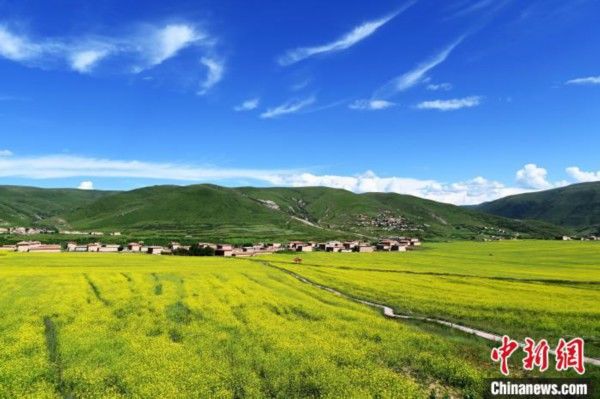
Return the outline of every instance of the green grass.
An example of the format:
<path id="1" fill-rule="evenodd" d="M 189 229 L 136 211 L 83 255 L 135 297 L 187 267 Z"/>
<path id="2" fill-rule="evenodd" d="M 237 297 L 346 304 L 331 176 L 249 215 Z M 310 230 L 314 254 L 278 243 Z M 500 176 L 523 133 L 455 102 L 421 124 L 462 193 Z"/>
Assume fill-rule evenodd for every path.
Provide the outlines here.
<path id="1" fill-rule="evenodd" d="M 401 311 L 433 315 L 507 333 L 518 339 L 525 335 L 549 338 L 552 345 L 556 336 L 585 335 L 588 355 L 596 353 L 599 324 L 599 286 L 590 283 L 600 281 L 599 247 L 589 243 L 529 242 L 429 244 L 424 250 L 399 254 L 302 254 L 304 265 L 290 265 L 290 255 L 275 255 L 252 259 L 199 258 L 113 254 L 5 254 L 0 256 L 0 397 L 117 397 L 172 398 L 183 397 L 240 398 L 342 398 L 427 398 L 433 393 L 438 397 L 480 397 L 485 377 L 499 377 L 498 367 L 488 359 L 492 342 L 426 323 L 385 319 L 378 311 L 300 282 L 285 272 L 262 264 L 268 262 L 361 297 L 389 303 Z M 527 375 L 519 368 L 517 356 L 511 364 L 514 375 Z M 589 377 L 600 381 L 599 371 L 588 365 Z"/>

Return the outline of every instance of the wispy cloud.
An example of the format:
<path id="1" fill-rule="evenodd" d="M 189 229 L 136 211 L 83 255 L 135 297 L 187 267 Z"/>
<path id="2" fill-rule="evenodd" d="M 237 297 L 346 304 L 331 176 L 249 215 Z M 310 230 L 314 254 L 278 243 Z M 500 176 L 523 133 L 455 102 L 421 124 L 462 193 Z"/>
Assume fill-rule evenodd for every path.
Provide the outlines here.
<path id="1" fill-rule="evenodd" d="M 283 66 L 290 65 L 316 55 L 341 51 L 349 48 L 361 41 L 374 34 L 377 30 L 414 4 L 416 0 L 407 3 L 397 11 L 382 18 L 375 20 L 366 22 L 354 28 L 349 32 L 343 35 L 336 40 L 325 44 L 307 47 L 302 47 L 290 50 L 278 58 L 278 63 Z"/>
<path id="2" fill-rule="evenodd" d="M 260 100 L 259 98 L 254 98 L 246 100 L 239 105 L 234 107 L 234 110 L 238 112 L 244 111 L 248 111 L 256 109 L 259 106 Z"/>
<path id="3" fill-rule="evenodd" d="M 426 110 L 430 110 L 451 111 L 460 109 L 465 108 L 469 108 L 474 107 L 479 105 L 481 101 L 481 97 L 477 96 L 470 96 L 470 97 L 442 100 L 436 100 L 424 101 L 416 105 L 416 108 Z"/>
<path id="4" fill-rule="evenodd" d="M 290 88 L 290 90 L 294 91 L 298 91 L 303 89 L 307 87 L 311 82 L 311 79 L 309 78 L 303 80 L 291 85 Z"/>
<path id="5" fill-rule="evenodd" d="M 395 106 L 396 104 L 392 102 L 385 100 L 378 100 L 374 99 L 372 100 L 357 100 L 349 104 L 348 107 L 355 110 L 381 110 Z"/>
<path id="6" fill-rule="evenodd" d="M 441 83 L 437 84 L 431 83 L 426 86 L 426 90 L 433 91 L 448 91 L 452 89 L 453 87 L 451 83 Z"/>
<path id="7" fill-rule="evenodd" d="M 464 40 L 464 36 L 462 36 L 455 41 L 426 61 L 418 65 L 413 69 L 393 79 L 376 91 L 373 97 L 378 98 L 388 98 L 399 92 L 404 91 L 422 82 L 425 78 L 427 73 L 434 68 L 444 62 L 456 47 Z"/>
<path id="8" fill-rule="evenodd" d="M 0 25 L 0 56 L 13 61 L 22 62 L 27 61 L 38 56 L 40 54 L 44 52 L 44 47 L 32 42 L 28 38 L 17 35 L 8 30 L 8 28 L 4 25 Z"/>
<path id="9" fill-rule="evenodd" d="M 179 55 L 182 51 L 194 48 L 194 56 L 202 56 L 201 61 L 209 70 L 206 79 L 200 83 L 202 91 L 206 91 L 223 78 L 223 60 L 215 55 L 216 38 L 210 35 L 204 30 L 190 23 L 174 23 L 176 24 L 132 26 L 129 34 L 118 36 L 109 35 L 101 36 L 90 33 L 71 36 L 37 39 L 25 33 L 11 30 L 5 25 L 0 25 L 0 57 L 31 67 L 37 67 L 45 69 L 68 69 L 81 73 L 91 73 L 103 65 L 103 62 L 110 59 L 111 72 L 124 73 L 140 73 L 154 68 Z"/>
<path id="10" fill-rule="evenodd" d="M 565 83 L 569 85 L 600 85 L 600 76 L 591 76 L 589 77 L 577 78 L 569 80 Z"/>
<path id="11" fill-rule="evenodd" d="M 118 160 L 67 155 L 48 155 L 44 156 L 0 158 L 0 177 L 11 177 L 33 179 L 56 179 L 61 178 L 84 177 L 90 178 L 95 177 L 128 178 L 154 179 L 192 182 L 199 181 L 244 178 L 265 181 L 277 181 L 279 174 L 293 173 L 293 171 L 285 170 L 263 170 L 218 168 L 209 166 L 205 167 L 187 164 L 147 162 L 132 160 Z"/>
<path id="12" fill-rule="evenodd" d="M 95 65 L 109 54 L 109 50 L 83 50 L 85 51 L 76 52 L 72 54 L 70 60 L 72 69 L 81 73 L 86 73 L 91 71 Z"/>
<path id="13" fill-rule="evenodd" d="M 93 188 L 92 178 L 105 178 L 150 179 L 159 181 L 200 182 L 216 182 L 238 180 L 262 182 L 274 186 L 323 186 L 346 189 L 355 192 L 390 192 L 413 195 L 437 201 L 463 205 L 475 204 L 510 195 L 561 186 L 567 182 L 550 183 L 545 169 L 533 164 L 527 164 L 516 173 L 516 185 L 509 185 L 479 176 L 472 179 L 455 182 L 443 182 L 433 179 L 420 179 L 398 176 L 381 177 L 371 171 L 355 175 L 339 175 L 317 174 L 301 170 L 279 169 L 255 169 L 225 168 L 176 163 L 165 163 L 104 159 L 77 156 L 55 155 L 32 157 L 16 157 L 0 158 L 0 177 L 36 179 L 84 178 L 79 188 Z M 566 170 L 576 181 L 600 180 L 600 172 L 584 172 L 576 167 L 571 167 Z"/>
<path id="14" fill-rule="evenodd" d="M 480 23 L 484 23 L 484 24 L 498 12 L 502 9 L 510 4 L 513 0 L 480 0 L 478 1 L 464 1 L 455 6 L 449 7 L 450 14 L 447 19 L 451 19 L 469 16 L 472 14 L 478 13 Z"/>
<path id="15" fill-rule="evenodd" d="M 183 24 L 172 24 L 159 29 L 154 29 L 148 41 L 148 47 L 144 50 L 149 57 L 149 61 L 151 66 L 159 65 L 166 60 L 175 56 L 178 52 L 191 45 L 199 42 L 207 38 L 206 34 L 200 31 L 191 25 Z"/>
<path id="16" fill-rule="evenodd" d="M 13 155 L 12 151 L 6 149 L 2 149 L 1 151 L 0 149 L 0 157 L 9 157 Z"/>
<path id="17" fill-rule="evenodd" d="M 473 2 L 468 2 L 465 6 L 464 2 L 461 7 L 454 7 L 458 9 L 453 13 L 451 17 L 460 17 L 465 16 L 474 12 L 480 11 L 486 9 L 491 6 L 498 2 L 495 0 L 480 0 Z"/>
<path id="18" fill-rule="evenodd" d="M 262 118 L 265 119 L 273 118 L 284 115 L 296 113 L 309 106 L 316 102 L 316 98 L 312 96 L 305 99 L 297 100 L 290 100 L 280 105 L 275 107 L 269 108 L 259 116 Z"/>
<path id="19" fill-rule="evenodd" d="M 199 95 L 203 95 L 207 93 L 212 87 L 222 80 L 224 72 L 224 63 L 218 60 L 211 58 L 207 57 L 203 57 L 200 62 L 207 68 L 207 74 L 205 80 L 201 82 L 200 89 L 198 92 Z"/>

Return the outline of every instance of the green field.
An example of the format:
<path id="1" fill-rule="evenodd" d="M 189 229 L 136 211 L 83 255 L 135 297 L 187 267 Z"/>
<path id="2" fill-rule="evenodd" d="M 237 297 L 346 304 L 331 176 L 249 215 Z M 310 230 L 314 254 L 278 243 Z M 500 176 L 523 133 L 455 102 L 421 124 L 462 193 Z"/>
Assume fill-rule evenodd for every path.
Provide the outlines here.
<path id="1" fill-rule="evenodd" d="M 419 251 L 394 254 L 303 254 L 303 265 L 290 264 L 292 255 L 272 255 L 251 259 L 164 257 L 118 254 L 0 254 L 0 397 L 126 397 L 163 398 L 182 397 L 257 398 L 331 397 L 374 398 L 480 397 L 484 377 L 499 376 L 498 367 L 489 360 L 491 343 L 438 325 L 385 319 L 378 311 L 305 284 L 279 268 L 292 271 L 355 296 L 387 303 L 401 312 L 436 316 L 521 339 L 525 336 L 548 338 L 552 346 L 558 336 L 583 336 L 586 340 L 586 355 L 600 357 L 600 245 L 592 242 L 519 242 L 430 244 Z M 588 365 L 588 375 L 600 382 L 598 367 Z M 511 370 L 522 376 L 515 358 Z"/>

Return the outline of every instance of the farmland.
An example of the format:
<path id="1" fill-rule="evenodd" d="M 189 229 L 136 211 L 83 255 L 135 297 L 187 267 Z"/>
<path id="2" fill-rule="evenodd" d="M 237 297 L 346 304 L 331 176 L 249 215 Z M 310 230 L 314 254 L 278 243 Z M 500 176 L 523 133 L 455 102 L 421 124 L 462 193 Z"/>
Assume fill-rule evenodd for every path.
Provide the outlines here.
<path id="1" fill-rule="evenodd" d="M 530 242 L 428 244 L 423 250 L 401 254 L 302 254 L 303 264 L 294 266 L 291 255 L 280 254 L 251 259 L 156 257 L 120 254 L 0 254 L 0 397 L 214 397 L 218 398 L 379 397 L 479 397 L 484 377 L 500 375 L 488 358 L 492 343 L 438 326 L 385 319 L 378 311 L 303 283 L 280 269 L 290 270 L 344 292 L 391 305 L 400 311 L 436 316 L 522 339 L 525 335 L 548 338 L 553 345 L 557 336 L 582 335 L 586 340 L 586 355 L 599 357 L 600 315 L 600 246 L 594 243 Z M 589 365 L 590 376 L 598 380 L 598 371 Z M 514 362 L 513 370 L 522 373 Z"/>
<path id="2" fill-rule="evenodd" d="M 521 340 L 527 336 L 535 339 L 546 338 L 556 341 L 560 337 L 582 336 L 586 341 L 586 352 L 600 358 L 600 244 L 595 242 L 532 241 L 528 242 L 506 241 L 493 243 L 471 243 L 431 244 L 425 250 L 410 252 L 400 257 L 389 253 L 379 253 L 368 256 L 361 254 L 333 257 L 318 253 L 305 255 L 301 267 L 280 256 L 273 264 L 298 272 L 316 282 L 330 286 L 355 296 L 385 303 L 405 313 L 435 317 L 475 327 L 501 335 L 508 334 Z"/>

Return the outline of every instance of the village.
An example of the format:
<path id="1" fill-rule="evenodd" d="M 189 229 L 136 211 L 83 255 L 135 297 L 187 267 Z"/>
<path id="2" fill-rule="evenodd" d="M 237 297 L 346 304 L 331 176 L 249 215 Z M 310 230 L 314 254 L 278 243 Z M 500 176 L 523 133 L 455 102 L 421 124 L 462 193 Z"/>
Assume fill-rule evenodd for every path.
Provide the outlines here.
<path id="1" fill-rule="evenodd" d="M 230 244 L 196 243 L 194 247 L 200 249 L 209 249 L 209 253 L 215 256 L 232 257 L 244 257 L 285 251 L 292 252 L 306 252 L 319 251 L 337 253 L 371 253 L 376 251 L 397 252 L 403 252 L 417 248 L 422 244 L 418 238 L 398 237 L 380 240 L 375 244 L 358 241 L 331 241 L 320 243 L 313 242 L 293 241 L 286 244 L 276 243 L 237 246 Z M 80 244 L 71 241 L 64 246 L 57 244 L 45 244 L 39 241 L 21 241 L 13 245 L 6 245 L 0 246 L 0 251 L 24 252 L 33 253 L 58 253 L 62 252 L 85 253 L 131 253 L 155 255 L 167 255 L 180 254 L 190 250 L 192 246 L 182 245 L 177 242 L 171 242 L 168 246 L 146 245 L 141 242 L 131 242 L 126 245 L 94 243 Z"/>

